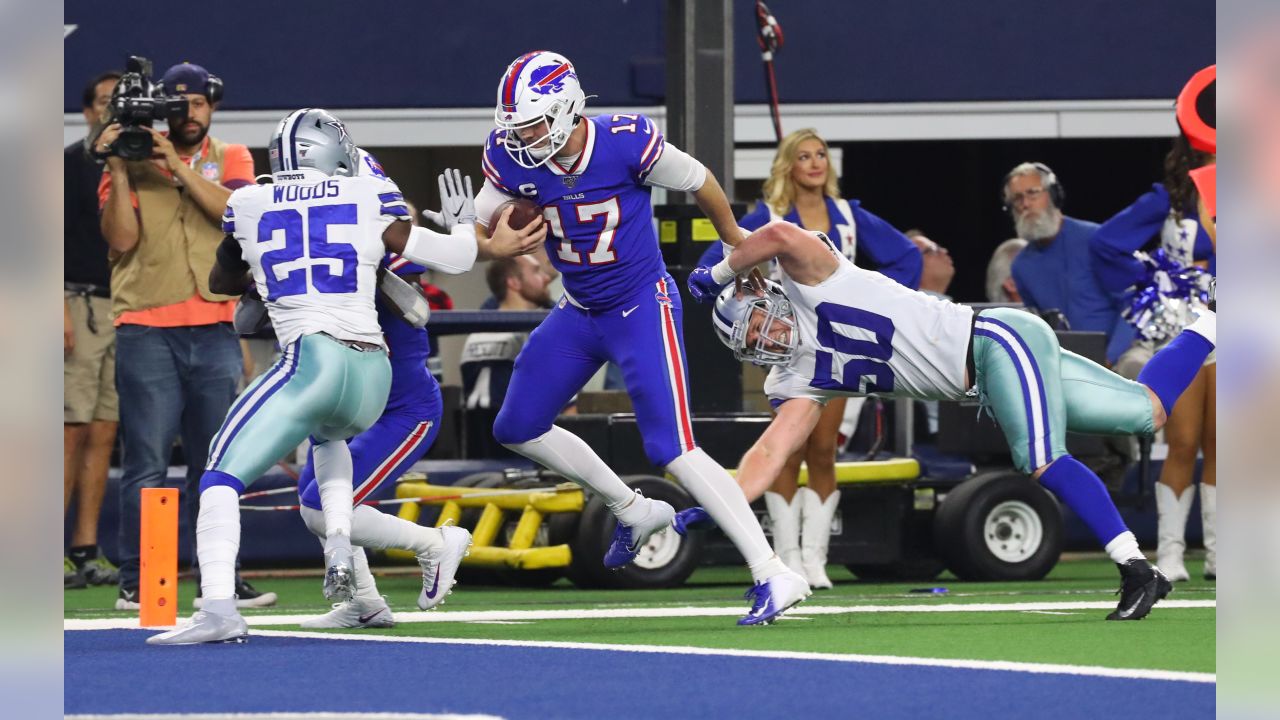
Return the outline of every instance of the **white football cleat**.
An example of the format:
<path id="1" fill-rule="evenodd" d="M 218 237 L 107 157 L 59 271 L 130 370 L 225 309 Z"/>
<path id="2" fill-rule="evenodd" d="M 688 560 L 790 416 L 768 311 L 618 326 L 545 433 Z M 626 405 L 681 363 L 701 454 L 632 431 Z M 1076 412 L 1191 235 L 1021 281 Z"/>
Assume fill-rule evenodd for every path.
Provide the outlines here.
<path id="1" fill-rule="evenodd" d="M 239 613 L 231 615 L 222 615 L 202 610 L 194 613 L 191 619 L 188 623 L 173 630 L 148 637 L 146 643 L 153 645 L 182 645 L 206 643 L 241 643 L 247 641 L 248 633 L 247 623 Z"/>
<path id="2" fill-rule="evenodd" d="M 385 599 L 381 597 L 367 600 L 358 597 L 351 600 L 334 604 L 332 610 L 324 615 L 304 621 L 299 625 L 307 629 L 354 628 L 390 628 L 395 626 L 395 620 L 390 608 Z"/>
<path id="3" fill-rule="evenodd" d="M 471 534 L 465 529 L 455 526 L 449 525 L 440 529 L 443 537 L 443 548 L 437 557 L 419 556 L 418 560 L 423 572 L 423 587 L 418 600 L 418 607 L 422 610 L 430 610 L 443 603 L 444 599 L 452 590 L 457 570 L 463 558 L 467 555 L 472 541 Z"/>

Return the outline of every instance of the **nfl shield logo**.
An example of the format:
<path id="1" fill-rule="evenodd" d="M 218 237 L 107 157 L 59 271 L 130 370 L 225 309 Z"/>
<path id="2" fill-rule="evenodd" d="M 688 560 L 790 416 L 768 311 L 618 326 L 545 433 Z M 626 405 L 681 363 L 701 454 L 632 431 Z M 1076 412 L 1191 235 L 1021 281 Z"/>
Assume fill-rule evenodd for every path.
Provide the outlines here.
<path id="1" fill-rule="evenodd" d="M 575 186 L 579 176 L 572 175 L 568 175 L 561 178 L 563 182 L 566 187 L 571 189 Z"/>
<path id="2" fill-rule="evenodd" d="M 217 162 L 205 162 L 201 168 L 201 175 L 206 179 L 211 180 L 217 180 L 220 174 L 219 168 Z"/>

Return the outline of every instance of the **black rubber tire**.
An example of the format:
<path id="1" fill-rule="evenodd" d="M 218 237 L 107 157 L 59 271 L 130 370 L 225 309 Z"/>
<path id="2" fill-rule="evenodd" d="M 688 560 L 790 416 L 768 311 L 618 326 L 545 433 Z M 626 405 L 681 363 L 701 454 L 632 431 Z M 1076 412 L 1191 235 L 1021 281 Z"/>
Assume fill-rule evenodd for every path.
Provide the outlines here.
<path id="1" fill-rule="evenodd" d="M 895 563 L 874 565 L 870 564 L 850 563 L 845 566 L 860 579 L 870 581 L 932 581 L 946 568 L 944 561 L 938 558 L 908 558 Z"/>
<path id="2" fill-rule="evenodd" d="M 640 567 L 634 563 L 618 570 L 609 570 L 603 566 L 603 558 L 611 540 L 617 522 L 601 498 L 592 494 L 588 499 L 580 518 L 576 536 L 572 546 L 574 560 L 568 576 L 580 587 L 623 589 L 643 589 L 676 587 L 682 585 L 698 566 L 702 547 L 702 537 L 695 532 L 682 537 L 677 536 L 679 544 L 673 557 L 661 567 L 648 568 Z M 629 476 L 622 478 L 629 486 L 642 492 L 645 497 L 669 502 L 677 511 L 693 506 L 694 501 L 683 488 L 663 478 L 652 476 Z"/>
<path id="3" fill-rule="evenodd" d="M 1056 499 L 1031 478 L 1015 471 L 998 471 L 974 476 L 950 491 L 942 502 L 934 518 L 934 537 L 936 550 L 951 571 L 961 580 L 984 581 L 1017 581 L 1042 579 L 1056 564 L 1061 554 L 1064 541 L 1062 513 Z M 1042 525 L 1042 536 L 1038 547 L 1022 561 L 1013 562 L 999 558 L 988 547 L 983 531 L 988 515 L 1000 504 L 1011 500 L 1033 510 Z"/>

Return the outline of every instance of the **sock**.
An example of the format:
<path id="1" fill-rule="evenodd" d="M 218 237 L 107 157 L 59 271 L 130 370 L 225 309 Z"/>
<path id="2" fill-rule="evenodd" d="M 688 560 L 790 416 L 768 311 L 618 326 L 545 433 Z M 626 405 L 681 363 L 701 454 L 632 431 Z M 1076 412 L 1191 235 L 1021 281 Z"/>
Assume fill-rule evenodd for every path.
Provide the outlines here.
<path id="1" fill-rule="evenodd" d="M 1105 546 L 1127 530 L 1104 485 L 1095 473 L 1069 454 L 1055 460 L 1040 477 L 1040 483 L 1079 516 L 1092 531 L 1100 544 Z"/>
<path id="2" fill-rule="evenodd" d="M 505 445 L 509 449 L 535 461 L 601 496 L 612 511 L 621 518 L 621 512 L 635 501 L 636 495 L 582 439 L 558 426 L 553 426 L 548 432 L 537 438 L 523 443 Z"/>
<path id="3" fill-rule="evenodd" d="M 326 537 L 339 534 L 350 536 L 351 530 L 352 507 L 354 502 L 353 469 L 349 448 L 344 441 L 328 441 L 314 445 L 312 450 L 317 484 L 324 516 Z"/>
<path id="4" fill-rule="evenodd" d="M 353 544 L 368 548 L 382 549 L 397 548 L 413 551 L 416 555 L 437 555 L 443 548 L 443 538 L 440 529 L 426 527 L 380 511 L 372 507 L 363 505 L 356 508 L 353 514 L 351 538 Z"/>
<path id="5" fill-rule="evenodd" d="M 356 590 L 356 597 L 363 600 L 380 600 L 381 596 L 369 568 L 366 554 L 362 546 L 353 539 L 353 567 Z M 323 512 L 303 505 L 300 509 L 301 517 L 309 530 L 321 540 L 322 546 L 326 536 Z M 359 507 L 353 515 L 353 533 L 359 534 L 360 518 Z"/>
<path id="6" fill-rule="evenodd" d="M 239 495 L 235 489 L 225 485 L 214 485 L 201 492 L 196 534 L 201 587 L 203 602 L 234 599 L 235 567 L 240 538 L 240 526 Z"/>
<path id="7" fill-rule="evenodd" d="M 68 556 L 77 568 L 82 568 L 88 562 L 97 558 L 98 554 L 98 549 L 96 545 L 89 545 L 87 546 L 78 546 L 70 548 Z"/>
<path id="8" fill-rule="evenodd" d="M 376 584 L 369 567 L 365 551 L 362 547 L 356 546 L 353 549 L 353 567 L 356 590 L 355 595 L 356 599 L 367 601 L 381 601 L 381 596 L 378 591 Z"/>
<path id="9" fill-rule="evenodd" d="M 666 468 L 708 513 L 729 537 L 746 561 L 757 583 L 772 575 L 785 571 L 786 567 L 774 553 L 740 487 L 729 474 L 700 448 L 695 448 L 672 461 Z"/>
<path id="10" fill-rule="evenodd" d="M 1132 559 L 1145 559 L 1140 550 L 1135 535 L 1130 531 L 1125 531 L 1117 536 L 1104 546 L 1114 563 L 1123 564 Z"/>
<path id="11" fill-rule="evenodd" d="M 1194 379 L 1208 356 L 1214 349 L 1214 343 L 1194 328 L 1198 320 L 1152 357 L 1139 374 L 1137 381 L 1151 389 L 1160 400 L 1167 415 L 1171 413 L 1178 398 Z M 1216 332 L 1201 328 L 1205 332 L 1216 336 Z"/>

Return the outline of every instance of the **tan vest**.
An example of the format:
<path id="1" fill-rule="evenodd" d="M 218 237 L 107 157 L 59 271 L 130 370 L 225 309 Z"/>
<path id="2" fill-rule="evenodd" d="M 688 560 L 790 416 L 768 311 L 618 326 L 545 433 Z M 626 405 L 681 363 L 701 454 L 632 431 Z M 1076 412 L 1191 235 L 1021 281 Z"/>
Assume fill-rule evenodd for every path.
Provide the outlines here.
<path id="1" fill-rule="evenodd" d="M 230 296 L 212 293 L 208 287 L 208 277 L 215 261 L 216 249 L 223 237 L 220 223 L 209 219 L 191 197 L 151 163 L 145 161 L 128 163 L 129 183 L 137 196 L 140 221 L 140 236 L 136 247 L 112 260 L 111 288 L 113 317 L 125 312 L 143 310 L 183 302 L 197 292 L 206 300 L 216 302 L 234 299 Z M 208 146 L 194 169 L 208 180 L 221 183 L 226 144 L 209 137 Z"/>

